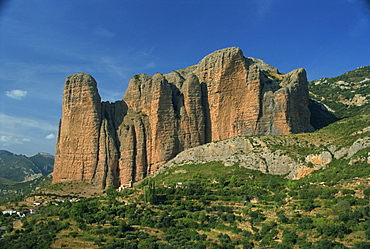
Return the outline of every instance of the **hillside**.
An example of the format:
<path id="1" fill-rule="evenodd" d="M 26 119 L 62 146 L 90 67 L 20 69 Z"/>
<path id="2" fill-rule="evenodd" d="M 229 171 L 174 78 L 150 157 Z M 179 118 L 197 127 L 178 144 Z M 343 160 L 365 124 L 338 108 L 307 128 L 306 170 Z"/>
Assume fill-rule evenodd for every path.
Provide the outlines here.
<path id="1" fill-rule="evenodd" d="M 15 182 L 22 182 L 31 180 L 41 176 L 50 174 L 53 170 L 54 157 L 52 155 L 45 153 L 39 153 L 33 156 L 29 157 L 24 155 L 20 155 L 14 154 L 8 151 L 0 150 L 0 177 Z M 1 182 L 0 181 L 0 185 L 4 185 L 5 182 Z M 6 182 L 8 184 L 11 182 Z"/>
<path id="2" fill-rule="evenodd" d="M 51 174 L 48 175 L 39 177 L 29 181 L 23 182 L 15 182 L 17 183 L 12 182 L 12 184 L 0 186 L 0 205 L 6 202 L 10 201 L 14 201 L 21 200 L 27 195 L 40 188 L 47 186 L 51 184 L 52 176 Z"/>
<path id="3" fill-rule="evenodd" d="M 177 170 L 186 170 L 186 173 L 176 172 L 176 179 L 172 179 L 173 172 L 169 172 L 168 177 L 159 177 L 150 181 L 146 180 L 139 187 L 118 192 L 111 188 L 107 189 L 106 194 L 88 198 L 82 198 L 77 202 L 68 202 L 76 197 L 76 190 L 69 190 L 74 194 L 60 196 L 51 194 L 50 188 L 42 190 L 49 193 L 43 197 L 44 206 L 38 209 L 37 213 L 15 222 L 6 217 L 0 217 L 8 232 L 0 242 L 1 248 L 18 248 L 23 245 L 30 249 L 41 245 L 45 248 L 114 248 L 164 248 L 168 249 L 187 248 L 344 248 L 367 248 L 370 244 L 370 231 L 367 221 L 370 217 L 369 206 L 370 188 L 369 179 L 362 177 L 328 183 L 311 183 L 307 181 L 292 181 L 279 176 L 273 176 L 235 166 L 225 167 L 214 163 L 189 167 L 183 166 Z M 52 189 L 68 189 L 68 183 L 57 183 Z M 214 170 L 215 175 L 202 175 L 205 171 L 209 172 L 210 168 Z M 26 202 L 19 202 L 23 209 L 27 206 Z"/>
<path id="4" fill-rule="evenodd" d="M 54 156 L 50 154 L 41 152 L 28 158 L 37 166 L 37 167 L 41 172 L 43 175 L 47 175 L 53 172 L 54 164 Z"/>
<path id="5" fill-rule="evenodd" d="M 338 119 L 355 116 L 361 114 L 366 114 L 370 113 L 370 66 L 364 66 L 348 72 L 336 77 L 319 79 L 309 82 L 309 86 L 310 98 L 315 101 L 322 104 L 321 107 L 327 110 Z"/>
<path id="6" fill-rule="evenodd" d="M 157 172 L 162 172 L 173 167 L 177 167 L 181 165 L 200 164 L 214 162 L 219 162 L 226 166 L 237 165 L 247 168 L 261 171 L 261 172 L 284 176 L 290 179 L 296 180 L 306 176 L 315 171 L 325 168 L 336 167 L 342 165 L 351 165 L 349 172 L 355 167 L 366 167 L 370 162 L 370 115 L 361 115 L 351 118 L 341 120 L 313 133 L 285 135 L 279 136 L 260 136 L 238 137 L 216 142 L 210 143 L 184 151 L 179 154 L 173 159 L 163 165 Z M 344 167 L 342 174 L 348 170 Z M 333 181 L 337 178 L 333 176 Z"/>
<path id="7" fill-rule="evenodd" d="M 4 150 L 0 150 L 0 203 L 25 195 L 35 190 L 40 187 L 50 184 L 51 180 L 51 177 L 47 177 L 53 170 L 54 157 L 52 155 L 45 153 L 39 153 L 30 157 L 23 155 L 18 155 Z"/>

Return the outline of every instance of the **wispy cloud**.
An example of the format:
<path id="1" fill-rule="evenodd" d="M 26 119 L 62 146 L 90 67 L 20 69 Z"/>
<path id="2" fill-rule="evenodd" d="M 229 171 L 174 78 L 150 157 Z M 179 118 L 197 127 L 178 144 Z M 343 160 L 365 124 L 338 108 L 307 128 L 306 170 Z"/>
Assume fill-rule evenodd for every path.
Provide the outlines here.
<path id="1" fill-rule="evenodd" d="M 100 27 L 99 27 L 95 29 L 94 34 L 98 36 L 106 37 L 107 38 L 111 38 L 115 37 L 115 33 L 112 32 L 104 28 Z"/>
<path id="2" fill-rule="evenodd" d="M 31 128 L 34 129 L 34 128 L 45 131 L 55 131 L 57 130 L 57 126 L 52 125 L 44 121 L 39 120 L 20 117 L 11 116 L 3 113 L 0 113 L 0 117 L 1 123 L 0 121 L 1 128 L 2 130 L 7 129 L 22 129 L 26 128 L 27 129 Z"/>
<path id="3" fill-rule="evenodd" d="M 72 39 L 65 38 L 62 34 L 69 35 L 69 32 L 64 30 L 54 33 L 57 35 L 43 39 L 39 36 L 34 24 L 31 24 L 9 17 L 2 20 L 5 28 L 4 35 L 11 37 L 18 37 L 18 34 L 22 34 L 22 41 L 16 40 L 16 45 L 21 48 L 28 47 L 32 51 L 38 54 L 46 54 L 51 63 L 22 62 L 9 59 L 0 65 L 0 79 L 8 81 L 12 80 L 16 86 L 34 81 L 36 77 L 40 79 L 40 75 L 47 77 L 53 74 L 63 74 L 67 75 L 72 73 L 85 72 L 93 74 L 100 73 L 106 73 L 109 77 L 118 81 L 123 81 L 127 80 L 134 75 L 130 72 L 136 72 L 138 67 L 149 68 L 153 68 L 155 64 L 149 62 L 154 60 L 153 55 L 154 48 L 139 48 L 128 45 L 122 46 L 101 48 L 97 49 L 96 45 L 92 42 L 84 40 Z M 92 30 L 94 35 L 103 38 L 113 38 L 117 34 L 108 29 L 98 26 Z M 46 80 L 50 85 L 50 79 Z M 42 83 L 42 79 L 37 81 Z"/>
<path id="4" fill-rule="evenodd" d="M 56 136 L 52 133 L 50 134 L 46 136 L 45 135 L 45 139 L 54 139 L 55 137 Z"/>
<path id="5" fill-rule="evenodd" d="M 6 91 L 6 96 L 10 97 L 11 98 L 20 100 L 27 95 L 27 91 L 21 90 L 12 90 L 10 91 Z"/>
<path id="6" fill-rule="evenodd" d="M 0 148 L 8 150 L 17 153 L 26 154 L 31 155 L 41 151 L 46 151 L 52 153 L 55 143 L 52 137 L 57 131 L 57 125 L 53 125 L 48 122 L 43 120 L 9 115 L 0 112 Z M 46 136 L 45 134 L 50 134 Z"/>
<path id="7" fill-rule="evenodd" d="M 263 19 L 265 19 L 268 15 L 272 9 L 272 7 L 274 0 L 256 0 L 252 1 L 257 5 L 257 12 L 258 18 Z"/>

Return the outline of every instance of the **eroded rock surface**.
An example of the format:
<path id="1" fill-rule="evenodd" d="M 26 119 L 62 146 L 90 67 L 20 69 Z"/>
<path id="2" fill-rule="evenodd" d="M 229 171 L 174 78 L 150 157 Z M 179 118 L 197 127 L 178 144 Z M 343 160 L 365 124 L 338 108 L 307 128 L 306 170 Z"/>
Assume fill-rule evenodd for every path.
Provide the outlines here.
<path id="1" fill-rule="evenodd" d="M 158 73 L 152 76 L 143 74 L 134 76 L 131 80 L 122 101 L 113 103 L 101 102 L 95 81 L 91 76 L 81 73 L 69 76 L 64 87 L 62 114 L 57 142 L 53 183 L 65 180 L 81 180 L 90 181 L 103 188 L 112 184 L 117 186 L 142 179 L 156 172 L 161 165 L 173 158 L 180 152 L 206 143 L 238 136 L 255 135 L 278 135 L 314 131 L 310 123 L 310 113 L 308 107 L 308 93 L 305 69 L 297 69 L 287 74 L 282 74 L 275 68 L 258 59 L 245 57 L 239 48 L 232 47 L 217 51 L 205 57 L 195 66 L 175 71 L 165 75 Z M 258 167 L 263 170 L 264 166 L 262 161 Z M 285 162 L 283 157 L 278 157 L 281 162 Z"/>

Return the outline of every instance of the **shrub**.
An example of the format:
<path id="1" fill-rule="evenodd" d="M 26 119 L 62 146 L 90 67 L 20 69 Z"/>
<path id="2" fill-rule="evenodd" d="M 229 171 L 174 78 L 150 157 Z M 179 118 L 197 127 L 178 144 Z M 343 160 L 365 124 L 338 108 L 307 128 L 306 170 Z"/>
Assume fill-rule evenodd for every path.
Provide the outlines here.
<path id="1" fill-rule="evenodd" d="M 250 220 L 252 223 L 257 222 L 263 222 L 261 221 L 265 220 L 265 216 L 263 215 L 261 210 L 255 210 L 257 211 L 253 211 L 249 213 L 249 215 L 251 218 Z"/>
<path id="2" fill-rule="evenodd" d="M 338 242 L 334 242 L 326 239 L 322 239 L 316 243 L 316 247 L 314 248 L 327 249 L 332 249 L 334 248 L 339 249 L 343 249 L 347 248 L 342 244 Z"/>
<path id="3" fill-rule="evenodd" d="M 285 230 L 283 234 L 283 238 L 282 240 L 283 244 L 294 244 L 292 245 L 296 244 L 298 236 L 294 231 L 286 230 Z"/>
<path id="4" fill-rule="evenodd" d="M 367 240 L 370 240 L 370 228 L 369 228 L 365 230 L 365 235 Z"/>
<path id="5" fill-rule="evenodd" d="M 358 242 L 354 244 L 354 248 L 359 249 L 369 249 L 370 247 L 370 242 L 366 242 L 362 241 L 363 242 Z"/>
<path id="6" fill-rule="evenodd" d="M 291 245 L 283 243 L 277 245 L 273 248 L 276 249 L 290 249 L 293 247 Z"/>
<path id="7" fill-rule="evenodd" d="M 368 197 L 370 197 L 370 188 L 366 188 L 368 189 L 363 190 L 363 194 Z"/>
<path id="8" fill-rule="evenodd" d="M 313 224 L 313 220 L 309 217 L 304 217 L 298 220 L 298 228 L 303 230 L 307 229 L 311 229 L 315 227 Z"/>

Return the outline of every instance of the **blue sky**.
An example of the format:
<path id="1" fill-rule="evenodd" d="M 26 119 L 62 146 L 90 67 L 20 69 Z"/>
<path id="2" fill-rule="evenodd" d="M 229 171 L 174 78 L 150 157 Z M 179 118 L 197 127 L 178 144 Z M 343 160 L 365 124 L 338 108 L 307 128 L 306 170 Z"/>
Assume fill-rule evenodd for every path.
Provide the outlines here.
<path id="1" fill-rule="evenodd" d="M 165 73 L 195 64 L 209 53 L 222 48 L 233 46 L 241 47 L 245 55 L 261 59 L 285 73 L 297 68 L 304 67 L 307 71 L 309 80 L 338 75 L 361 66 L 369 65 L 370 53 L 370 11 L 368 1 L 350 0 L 195 0 L 69 0 L 62 1 L 45 0 L 0 0 L 0 148 L 19 154 L 33 155 L 39 152 L 54 153 L 58 122 L 61 117 L 61 103 L 64 80 L 68 75 L 79 72 L 90 73 L 97 81 L 100 94 L 103 100 L 115 101 L 122 98 L 130 78 L 136 74 L 143 73 L 151 75 L 157 72 Z"/>

